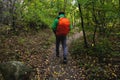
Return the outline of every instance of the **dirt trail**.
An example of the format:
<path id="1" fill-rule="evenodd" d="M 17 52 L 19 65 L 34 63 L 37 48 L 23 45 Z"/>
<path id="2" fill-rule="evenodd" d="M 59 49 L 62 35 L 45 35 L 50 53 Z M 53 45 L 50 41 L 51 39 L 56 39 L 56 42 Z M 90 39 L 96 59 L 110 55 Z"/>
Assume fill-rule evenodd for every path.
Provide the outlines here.
<path id="1" fill-rule="evenodd" d="M 60 57 L 56 57 L 55 52 L 55 44 L 51 46 L 51 49 L 50 47 L 51 52 L 48 57 L 48 62 L 49 64 L 45 72 L 45 78 L 43 79 L 48 80 L 84 80 L 84 75 L 82 75 L 84 71 L 84 69 L 80 68 L 77 66 L 76 67 L 76 62 L 72 59 L 69 53 L 68 54 L 67 59 L 68 57 L 68 62 L 67 64 L 63 64 L 63 58 L 62 54 L 63 55 L 61 47 L 60 49 L 61 53 L 60 51 Z M 82 32 L 78 33 L 75 33 L 73 36 L 69 37 L 68 36 L 67 42 L 68 47 L 69 45 L 72 41 L 77 39 L 81 37 L 82 36 Z"/>

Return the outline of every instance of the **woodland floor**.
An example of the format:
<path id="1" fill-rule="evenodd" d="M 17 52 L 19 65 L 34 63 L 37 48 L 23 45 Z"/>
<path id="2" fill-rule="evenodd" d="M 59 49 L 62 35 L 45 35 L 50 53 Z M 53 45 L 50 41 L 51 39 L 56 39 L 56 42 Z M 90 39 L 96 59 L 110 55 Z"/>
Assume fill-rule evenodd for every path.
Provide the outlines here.
<path id="1" fill-rule="evenodd" d="M 1 41 L 0 42 L 2 43 L 0 46 L 0 62 L 4 62 L 12 60 L 22 61 L 31 66 L 35 69 L 35 71 L 32 76 L 31 80 L 90 80 L 85 78 L 88 78 L 85 76 L 89 76 L 89 75 L 88 71 L 86 74 L 85 66 L 81 67 L 80 67 L 75 59 L 74 60 L 68 51 L 68 62 L 67 64 L 63 64 L 63 55 L 61 47 L 60 50 L 60 57 L 56 57 L 55 54 L 55 38 L 53 34 L 50 30 L 44 30 L 46 31 L 41 31 L 37 33 L 33 34 L 21 34 L 18 36 L 11 36 L 9 35 L 5 36 L 4 34 L 0 36 L 1 37 Z M 74 33 L 74 34 L 70 36 L 69 35 L 67 40 L 68 48 L 69 49 L 70 44 L 75 40 L 81 37 L 82 37 L 82 32 L 78 33 Z M 86 61 L 86 63 L 89 59 L 86 58 L 85 59 L 83 55 L 83 61 Z M 116 76 L 116 74 L 112 74 L 115 76 Z M 91 68 L 90 66 L 89 71 Z M 94 59 L 93 62 L 94 64 Z"/>
<path id="2" fill-rule="evenodd" d="M 14 60 L 20 61 L 24 62 L 29 65 L 36 69 L 37 73 L 35 73 L 35 80 L 43 80 L 48 78 L 49 80 L 50 78 L 57 79 L 67 79 L 75 77 L 75 76 L 72 75 L 74 74 L 79 71 L 74 71 L 76 67 L 76 65 L 74 61 L 72 61 L 72 59 L 68 53 L 68 63 L 67 65 L 63 65 L 62 62 L 62 53 L 61 51 L 60 56 L 58 59 L 55 55 L 55 49 L 54 36 L 52 32 L 48 30 L 45 30 L 45 31 L 38 33 L 32 34 L 30 33 L 25 35 L 25 33 L 18 36 L 16 35 L 12 35 L 8 33 L 4 33 L 4 31 L 0 36 L 1 40 L 0 41 L 1 42 L 0 49 L 0 62 L 4 62 Z M 75 39 L 82 35 L 81 33 L 76 33 L 76 36 L 75 34 L 74 38 Z M 68 37 L 68 44 L 70 44 L 73 38 L 73 37 Z M 50 36 L 53 35 L 53 37 Z M 51 34 L 48 34 L 49 33 Z"/>
<path id="3" fill-rule="evenodd" d="M 35 69 L 36 72 L 33 75 L 33 79 L 38 80 L 76 80 L 85 78 L 83 77 L 85 76 L 81 74 L 84 72 L 84 69 L 80 68 L 77 68 L 76 62 L 73 60 L 69 53 L 68 54 L 67 59 L 68 57 L 68 62 L 67 64 L 63 64 L 63 55 L 61 47 L 60 48 L 60 56 L 59 58 L 55 56 L 55 40 L 54 36 L 52 32 L 48 30 L 45 30 L 45 31 L 38 33 L 26 35 L 22 34 L 18 35 L 20 36 L 15 36 L 17 35 L 11 37 L 11 35 L 4 36 L 0 36 L 1 38 L 1 43 L 3 43 L 0 47 L 1 47 L 0 54 L 1 52 L 0 61 L 3 62 L 14 60 L 25 62 L 27 64 L 31 66 Z M 82 32 L 79 33 L 75 33 L 74 35 L 70 36 L 68 36 L 67 43 L 68 47 L 72 41 L 82 36 Z M 51 37 L 51 35 L 53 35 L 52 39 L 50 39 Z M 51 34 L 46 34 L 49 32 Z"/>
<path id="4" fill-rule="evenodd" d="M 83 68 L 78 68 L 78 67 L 74 59 L 73 60 L 69 53 L 68 51 L 68 57 L 67 55 L 68 61 L 68 63 L 67 64 L 63 64 L 63 54 L 61 46 L 60 49 L 60 57 L 56 57 L 55 52 L 55 44 L 53 44 L 50 48 L 50 52 L 48 56 L 48 62 L 49 66 L 48 64 L 47 69 L 45 72 L 45 74 L 48 76 L 44 77 L 49 80 L 83 80 L 85 78 L 83 74 L 84 70 Z M 81 37 L 82 36 L 82 32 L 78 33 L 76 33 L 73 35 L 68 37 L 67 41 L 67 45 L 70 46 L 70 44 L 72 41 L 77 39 Z"/>
<path id="5" fill-rule="evenodd" d="M 79 68 L 74 60 L 70 55 L 68 51 L 68 57 L 67 55 L 68 61 L 68 63 L 67 64 L 63 64 L 63 58 L 62 54 L 63 56 L 61 45 L 60 48 L 60 57 L 56 57 L 55 52 L 55 43 L 52 43 L 45 53 L 43 53 L 47 55 L 46 56 L 44 59 L 42 66 L 40 65 L 39 64 L 39 62 L 37 62 L 38 64 L 37 64 L 39 67 L 36 68 L 37 73 L 36 75 L 36 79 L 39 80 L 84 80 L 85 78 L 85 76 L 83 74 L 84 70 L 83 68 Z M 67 45 L 70 46 L 70 44 L 72 41 L 77 39 L 82 36 L 82 32 L 78 33 L 76 33 L 73 35 L 68 37 L 67 41 Z M 39 61 L 39 57 L 41 57 L 41 55 L 37 55 L 37 58 L 35 58 L 35 63 L 38 59 Z M 34 64 L 33 60 L 32 61 Z"/>

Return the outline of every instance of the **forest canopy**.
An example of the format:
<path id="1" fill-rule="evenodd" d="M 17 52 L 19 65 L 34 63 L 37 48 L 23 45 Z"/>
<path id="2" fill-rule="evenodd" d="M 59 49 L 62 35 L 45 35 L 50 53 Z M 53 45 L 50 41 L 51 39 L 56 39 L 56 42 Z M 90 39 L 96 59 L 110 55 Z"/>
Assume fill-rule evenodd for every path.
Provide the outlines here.
<path id="1" fill-rule="evenodd" d="M 16 28 L 23 29 L 27 30 L 29 28 L 38 29 L 43 28 L 47 28 L 45 27 L 51 26 L 52 22 L 57 15 L 59 11 L 64 11 L 66 12 L 66 16 L 72 20 L 73 25 L 76 24 L 80 24 L 78 15 L 79 17 L 78 3 L 80 3 L 82 7 L 83 11 L 83 16 L 85 23 L 92 25 L 94 25 L 95 24 L 92 15 L 93 17 L 93 11 L 92 7 L 94 7 L 94 13 L 96 16 L 97 21 L 98 21 L 99 25 L 106 25 L 110 27 L 112 27 L 114 23 L 118 23 L 114 25 L 116 25 L 118 24 L 120 12 L 119 0 L 0 0 L 0 23 L 3 24 L 10 26 L 11 26 L 14 31 Z"/>

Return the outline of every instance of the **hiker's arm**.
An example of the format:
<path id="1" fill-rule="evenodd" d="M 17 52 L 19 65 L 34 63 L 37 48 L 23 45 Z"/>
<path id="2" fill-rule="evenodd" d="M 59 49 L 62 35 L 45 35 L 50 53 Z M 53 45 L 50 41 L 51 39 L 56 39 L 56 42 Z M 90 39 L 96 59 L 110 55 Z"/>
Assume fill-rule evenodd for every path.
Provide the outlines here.
<path id="1" fill-rule="evenodd" d="M 53 32 L 55 32 L 58 24 L 58 19 L 55 19 L 53 23 L 52 28 Z"/>

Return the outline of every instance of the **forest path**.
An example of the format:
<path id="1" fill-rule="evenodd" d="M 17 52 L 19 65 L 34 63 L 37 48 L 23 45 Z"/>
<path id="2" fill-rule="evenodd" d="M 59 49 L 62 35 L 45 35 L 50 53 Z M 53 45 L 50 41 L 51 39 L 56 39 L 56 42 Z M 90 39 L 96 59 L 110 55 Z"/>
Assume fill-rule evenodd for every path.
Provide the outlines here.
<path id="1" fill-rule="evenodd" d="M 63 58 L 62 54 L 63 56 L 61 45 L 60 46 L 60 57 L 56 57 L 55 52 L 55 44 L 51 46 L 49 50 L 50 50 L 50 54 L 48 55 L 48 59 L 47 61 L 49 65 L 48 65 L 46 70 L 45 73 L 44 79 L 47 80 L 84 80 L 84 78 L 85 78 L 83 74 L 84 72 L 84 68 L 79 68 L 76 64 L 76 63 L 72 58 L 68 52 L 67 59 L 68 57 L 68 62 L 67 64 L 63 64 Z M 70 46 L 71 42 L 81 37 L 82 35 L 82 31 L 78 33 L 76 33 L 73 35 L 68 37 L 67 40 L 67 45 Z"/>

